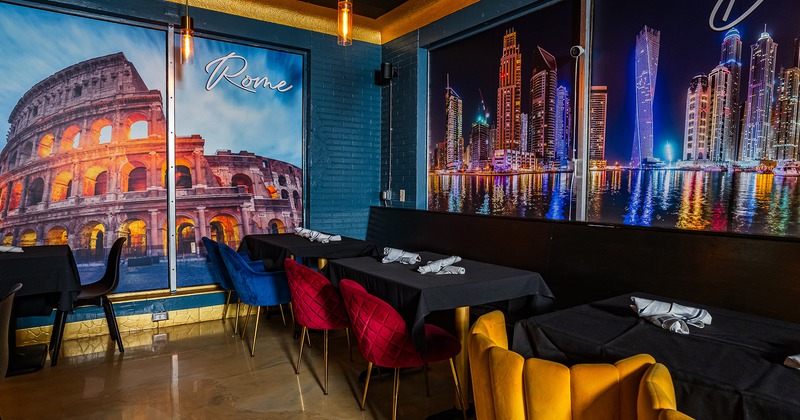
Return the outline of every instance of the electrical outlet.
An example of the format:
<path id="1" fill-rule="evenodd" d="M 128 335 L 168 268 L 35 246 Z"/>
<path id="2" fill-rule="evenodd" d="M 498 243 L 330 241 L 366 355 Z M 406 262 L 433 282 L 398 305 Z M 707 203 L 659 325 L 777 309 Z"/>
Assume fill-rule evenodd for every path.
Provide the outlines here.
<path id="1" fill-rule="evenodd" d="M 154 322 L 168 320 L 168 313 L 165 311 L 161 312 L 158 312 L 152 313 L 152 321 Z"/>
<path id="2" fill-rule="evenodd" d="M 399 201 L 401 202 L 405 202 L 405 190 L 403 189 L 402 188 L 399 192 Z"/>

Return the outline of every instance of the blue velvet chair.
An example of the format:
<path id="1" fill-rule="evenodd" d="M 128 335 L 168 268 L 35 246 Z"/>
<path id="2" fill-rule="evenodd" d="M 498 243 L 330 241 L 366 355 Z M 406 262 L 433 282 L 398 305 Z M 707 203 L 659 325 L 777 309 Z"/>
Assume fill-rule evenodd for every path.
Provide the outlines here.
<path id="1" fill-rule="evenodd" d="M 253 343 L 251 347 L 251 356 L 254 356 L 260 311 L 260 306 L 268 306 L 279 305 L 291 302 L 291 296 L 285 272 L 258 272 L 248 265 L 244 258 L 225 244 L 218 244 L 220 254 L 230 276 L 240 301 L 249 306 L 241 334 L 243 339 L 252 308 L 256 306 L 256 319 L 254 329 Z"/>
<path id="2" fill-rule="evenodd" d="M 209 271 L 213 279 L 220 284 L 221 287 L 227 291 L 226 301 L 224 306 L 221 320 L 224 322 L 230 303 L 231 296 L 234 289 L 234 285 L 218 251 L 218 243 L 206 237 L 201 237 L 207 253 L 210 264 L 208 265 Z M 246 262 L 253 269 L 258 272 L 266 272 L 263 261 L 259 260 L 250 260 L 246 252 L 237 252 Z M 238 324 L 240 308 L 237 300 L 234 334 L 238 334 Z M 279 306 L 284 325 L 286 325 L 285 317 L 282 304 Z"/>

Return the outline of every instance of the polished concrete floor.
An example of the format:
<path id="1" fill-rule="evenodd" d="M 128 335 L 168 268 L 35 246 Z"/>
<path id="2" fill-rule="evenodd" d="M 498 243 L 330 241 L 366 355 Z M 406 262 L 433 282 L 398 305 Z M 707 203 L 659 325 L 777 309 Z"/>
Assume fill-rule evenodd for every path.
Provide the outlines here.
<path id="1" fill-rule="evenodd" d="M 36 373 L 7 378 L 0 386 L 0 416 L 3 420 L 84 418 L 91 419 L 377 419 L 390 418 L 392 378 L 391 371 L 371 380 L 365 412 L 359 406 L 363 388 L 357 377 L 367 366 L 353 338 L 354 361 L 350 363 L 344 331 L 331 332 L 329 395 L 323 395 L 322 384 L 324 378 L 322 333 L 311 334 L 312 348 L 305 348 L 299 375 L 295 375 L 293 365 L 297 358 L 298 342 L 292 338 L 291 327 L 284 327 L 279 315 L 261 319 L 254 358 L 249 355 L 254 323 L 252 317 L 244 341 L 232 336 L 233 322 L 216 321 L 124 334 L 125 352 L 119 354 L 108 336 L 74 340 L 64 343 L 65 350 L 54 368 L 47 365 Z M 426 397 L 423 371 L 418 369 L 403 372 L 400 385 L 398 418 L 419 419 L 453 408 L 455 399 L 448 362 L 433 364 L 429 370 L 431 397 Z M 81 349 L 69 356 L 69 349 Z"/>

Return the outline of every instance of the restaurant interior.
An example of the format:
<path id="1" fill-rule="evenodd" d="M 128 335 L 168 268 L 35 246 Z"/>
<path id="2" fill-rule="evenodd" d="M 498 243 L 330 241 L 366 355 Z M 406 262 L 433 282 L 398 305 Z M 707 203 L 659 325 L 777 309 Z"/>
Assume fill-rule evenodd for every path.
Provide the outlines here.
<path id="1" fill-rule="evenodd" d="M 800 281 L 800 188 L 790 170 L 800 147 L 800 32 L 788 23 L 800 18 L 796 0 L 703 1 L 685 22 L 686 5 L 660 0 L 642 6 L 640 0 L 0 0 L 1 123 L 0 185 L 0 419 L 48 418 L 558 419 L 800 419 Z M 693 68 L 701 48 L 711 52 L 701 71 Z"/>

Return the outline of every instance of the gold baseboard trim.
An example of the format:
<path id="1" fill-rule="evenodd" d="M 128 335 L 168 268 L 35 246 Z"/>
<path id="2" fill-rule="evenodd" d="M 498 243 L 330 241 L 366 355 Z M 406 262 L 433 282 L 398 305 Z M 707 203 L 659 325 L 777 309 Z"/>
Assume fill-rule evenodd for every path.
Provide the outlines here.
<path id="1" fill-rule="evenodd" d="M 117 317 L 117 322 L 123 339 L 123 343 L 126 347 L 130 345 L 135 346 L 135 343 L 128 344 L 130 333 L 146 330 L 192 324 L 221 319 L 224 305 L 216 305 L 203 307 L 168 311 L 168 319 L 163 321 L 153 321 L 150 313 Z M 62 347 L 65 347 L 70 340 L 93 337 L 108 337 L 108 327 L 105 318 L 66 323 Z M 22 329 L 16 331 L 17 344 L 21 346 L 49 342 L 52 331 L 52 325 Z M 227 317 L 235 317 L 235 305 L 231 305 L 232 310 L 228 311 Z"/>

